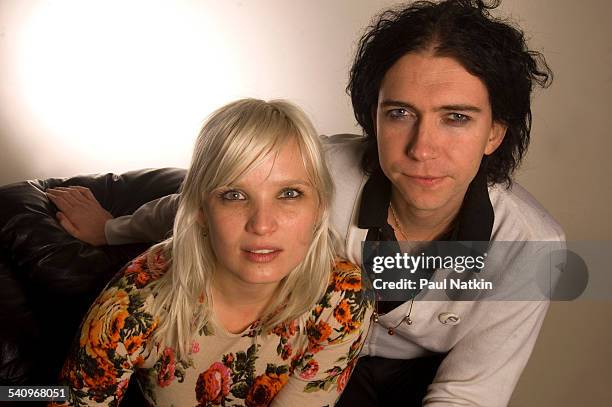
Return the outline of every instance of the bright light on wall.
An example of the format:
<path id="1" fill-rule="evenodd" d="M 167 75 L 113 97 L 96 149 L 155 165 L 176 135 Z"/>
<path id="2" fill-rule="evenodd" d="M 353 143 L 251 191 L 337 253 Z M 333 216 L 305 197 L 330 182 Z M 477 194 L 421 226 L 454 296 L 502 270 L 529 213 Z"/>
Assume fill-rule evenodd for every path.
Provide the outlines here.
<path id="1" fill-rule="evenodd" d="M 193 141 L 202 122 L 208 114 L 228 101 L 241 97 L 288 98 L 303 107 L 322 134 L 358 131 L 344 88 L 355 41 L 363 27 L 384 1 L 322 0 L 288 2 L 284 0 L 231 1 L 203 0 L 151 1 L 0 0 L 0 152 L 6 159 L 0 159 L 0 184 L 26 178 L 39 178 L 105 171 L 120 172 L 137 168 L 188 165 Z"/>
<path id="2" fill-rule="evenodd" d="M 74 160 L 77 155 L 81 172 L 84 166 L 98 167 L 103 163 L 111 170 L 145 167 L 157 164 L 186 166 L 198 126 L 205 115 L 240 92 L 242 85 L 230 47 L 218 37 L 216 23 L 204 12 L 194 13 L 194 5 L 186 2 L 106 2 L 66 1 L 60 2 L 42 2 L 32 8 L 30 18 L 23 24 L 14 61 L 18 77 L 16 87 L 38 124 L 48 135 L 49 145 L 31 146 L 44 153 L 65 154 L 67 160 Z M 234 79 L 230 81 L 218 80 L 225 77 Z"/>

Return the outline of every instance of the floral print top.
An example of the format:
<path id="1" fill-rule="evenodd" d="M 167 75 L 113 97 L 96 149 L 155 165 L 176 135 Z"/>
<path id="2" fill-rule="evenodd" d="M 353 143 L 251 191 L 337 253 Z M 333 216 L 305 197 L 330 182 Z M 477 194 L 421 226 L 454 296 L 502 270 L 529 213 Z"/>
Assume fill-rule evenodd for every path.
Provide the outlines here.
<path id="1" fill-rule="evenodd" d="M 65 405 L 104 405 L 117 406 L 126 390 L 130 377 L 134 374 L 148 403 L 158 406 L 264 406 L 270 405 L 311 406 L 333 405 L 347 382 L 366 336 L 372 310 L 372 301 L 362 288 L 361 273 L 357 267 L 345 261 L 336 261 L 327 290 L 318 304 L 304 316 L 305 326 L 299 327 L 297 320 L 276 326 L 269 333 L 262 333 L 256 322 L 239 335 L 230 333 L 212 319 L 194 336 L 189 354 L 179 360 L 171 347 L 160 349 L 152 340 L 159 318 L 150 312 L 152 295 L 142 288 L 165 272 L 166 264 L 160 253 L 148 252 L 135 259 L 109 284 L 92 305 L 81 327 L 80 334 L 61 373 L 62 383 L 69 386 L 69 397 Z"/>

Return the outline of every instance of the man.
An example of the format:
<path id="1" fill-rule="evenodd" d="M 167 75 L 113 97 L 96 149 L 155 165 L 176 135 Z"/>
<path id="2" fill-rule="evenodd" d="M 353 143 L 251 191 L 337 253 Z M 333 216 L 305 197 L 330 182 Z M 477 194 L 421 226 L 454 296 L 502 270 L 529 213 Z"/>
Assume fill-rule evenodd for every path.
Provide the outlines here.
<path id="1" fill-rule="evenodd" d="M 450 0 L 439 3 L 417 2 L 400 10 L 383 13 L 361 38 L 347 88 L 365 137 L 334 136 L 326 139 L 329 166 L 336 181 L 336 197 L 332 222 L 345 241 L 344 256 L 361 264 L 361 241 L 563 241 L 562 229 L 536 201 L 510 178 L 527 150 L 531 122 L 530 99 L 533 84 L 547 86 L 551 73 L 540 54 L 528 50 L 522 32 L 489 16 L 489 8 L 482 1 Z M 429 292 L 424 292 L 414 301 L 379 303 L 379 313 L 361 358 L 338 405 L 347 406 L 372 405 L 418 405 L 437 406 L 458 405 L 505 406 L 531 353 L 547 308 L 547 302 L 524 302 L 428 301 Z M 162 239 L 170 231 L 178 195 L 160 199 L 139 209 L 133 216 L 113 219 L 84 191 L 49 191 L 50 198 L 60 207 L 59 221 L 75 236 L 95 244 Z M 73 208 L 89 207 L 86 222 L 82 212 Z"/>

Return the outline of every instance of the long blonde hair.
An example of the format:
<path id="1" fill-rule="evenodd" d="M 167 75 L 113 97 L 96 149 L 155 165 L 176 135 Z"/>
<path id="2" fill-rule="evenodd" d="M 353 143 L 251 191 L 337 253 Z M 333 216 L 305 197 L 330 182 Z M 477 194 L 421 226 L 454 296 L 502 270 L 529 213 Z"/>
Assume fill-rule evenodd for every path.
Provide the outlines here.
<path id="1" fill-rule="evenodd" d="M 316 305 L 323 295 L 328 285 L 334 257 L 334 236 L 329 226 L 330 206 L 333 193 L 333 185 L 325 162 L 320 140 L 312 124 L 303 111 L 291 103 L 281 100 L 265 101 L 253 99 L 242 99 L 229 104 L 214 112 L 203 126 L 196 141 L 191 163 L 182 187 L 172 237 L 158 244 L 154 249 L 161 249 L 169 265 L 168 272 L 150 286 L 154 293 L 153 312 L 161 317 L 155 336 L 156 342 L 174 348 L 179 355 L 186 355 L 194 334 L 210 320 L 212 306 L 212 279 L 216 263 L 216 257 L 204 228 L 198 221 L 198 214 L 212 190 L 229 185 L 264 161 L 269 154 L 277 154 L 286 143 L 293 140 L 297 143 L 309 180 L 317 191 L 320 205 L 320 218 L 314 228 L 313 239 L 304 260 L 281 281 L 275 294 L 261 316 L 262 332 L 266 332 L 277 324 L 295 319 Z"/>

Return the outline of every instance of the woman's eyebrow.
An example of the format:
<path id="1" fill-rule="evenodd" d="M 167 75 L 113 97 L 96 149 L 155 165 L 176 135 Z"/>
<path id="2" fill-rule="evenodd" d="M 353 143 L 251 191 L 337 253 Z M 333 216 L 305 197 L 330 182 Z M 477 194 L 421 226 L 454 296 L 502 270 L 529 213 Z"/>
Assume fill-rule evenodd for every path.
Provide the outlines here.
<path id="1" fill-rule="evenodd" d="M 312 187 L 313 185 L 312 183 L 306 180 L 302 179 L 280 179 L 276 180 L 269 181 L 276 185 L 288 186 L 289 185 L 300 185 L 306 187 Z M 251 184 L 240 182 L 237 182 L 227 185 L 228 188 L 243 188 L 247 186 L 251 186 Z"/>
<path id="2" fill-rule="evenodd" d="M 312 183 L 302 179 L 291 179 L 287 180 L 280 180 L 276 183 L 280 184 L 295 185 L 312 186 Z"/>

